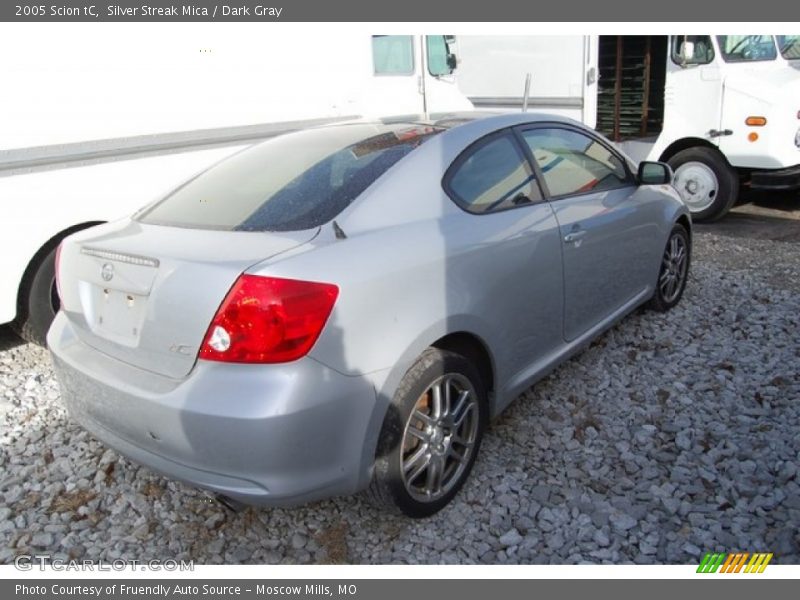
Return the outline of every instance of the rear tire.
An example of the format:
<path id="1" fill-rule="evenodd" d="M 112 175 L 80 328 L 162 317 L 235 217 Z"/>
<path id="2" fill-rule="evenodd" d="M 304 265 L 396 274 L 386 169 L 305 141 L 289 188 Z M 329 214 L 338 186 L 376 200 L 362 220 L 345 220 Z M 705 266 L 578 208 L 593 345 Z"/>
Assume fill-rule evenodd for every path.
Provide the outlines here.
<path id="1" fill-rule="evenodd" d="M 694 222 L 719 220 L 731 209 L 737 200 L 739 188 L 739 179 L 737 174 L 717 150 L 706 147 L 695 147 L 680 151 L 667 161 L 674 171 L 673 184 L 690 211 Z"/>
<path id="2" fill-rule="evenodd" d="M 393 512 L 399 512 L 413 518 L 427 517 L 442 509 L 453 499 L 469 476 L 480 447 L 480 443 L 488 418 L 485 390 L 479 372 L 464 356 L 447 351 L 431 348 L 424 352 L 403 378 L 385 417 L 379 440 L 371 486 L 365 493 L 372 502 Z"/>
<path id="3" fill-rule="evenodd" d="M 55 281 L 55 256 L 57 247 L 53 247 L 40 261 L 25 285 L 18 318 L 11 324 L 16 333 L 26 341 L 42 346 L 46 346 L 46 336 L 50 326 L 60 306 Z"/>

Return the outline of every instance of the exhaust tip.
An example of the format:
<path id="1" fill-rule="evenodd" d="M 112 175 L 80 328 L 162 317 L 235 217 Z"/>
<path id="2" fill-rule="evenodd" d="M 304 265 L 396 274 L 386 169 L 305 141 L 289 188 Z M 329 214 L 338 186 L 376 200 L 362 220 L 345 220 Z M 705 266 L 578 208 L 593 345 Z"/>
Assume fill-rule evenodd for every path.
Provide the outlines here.
<path id="1" fill-rule="evenodd" d="M 215 494 L 214 499 L 225 508 L 229 511 L 233 513 L 238 513 L 242 511 L 246 508 L 246 505 L 230 497 L 226 496 L 222 494 Z"/>

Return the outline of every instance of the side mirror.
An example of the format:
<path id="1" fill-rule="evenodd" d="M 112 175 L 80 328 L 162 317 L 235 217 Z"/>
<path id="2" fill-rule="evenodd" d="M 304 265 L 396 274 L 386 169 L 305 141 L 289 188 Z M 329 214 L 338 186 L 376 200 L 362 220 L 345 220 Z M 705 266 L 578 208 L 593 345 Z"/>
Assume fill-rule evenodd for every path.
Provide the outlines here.
<path id="1" fill-rule="evenodd" d="M 673 179 L 673 173 L 671 168 L 668 164 L 659 162 L 644 161 L 639 164 L 638 169 L 637 178 L 640 185 L 658 185 L 671 184 Z"/>
<path id="2" fill-rule="evenodd" d="M 684 66 L 688 63 L 692 62 L 694 59 L 695 46 L 694 42 L 687 41 L 683 41 L 680 50 L 680 57 L 682 65 Z"/>
<path id="3" fill-rule="evenodd" d="M 453 53 L 447 53 L 447 64 L 449 68 L 451 73 L 456 70 L 458 63 L 458 57 Z"/>

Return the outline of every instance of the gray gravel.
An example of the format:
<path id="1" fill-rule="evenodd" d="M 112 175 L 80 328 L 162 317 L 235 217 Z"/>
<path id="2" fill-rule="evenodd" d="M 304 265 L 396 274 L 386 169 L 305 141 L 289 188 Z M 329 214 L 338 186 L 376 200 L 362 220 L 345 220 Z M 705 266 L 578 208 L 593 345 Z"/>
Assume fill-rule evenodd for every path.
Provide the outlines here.
<path id="1" fill-rule="evenodd" d="M 233 515 L 209 500 L 205 494 L 153 474 L 116 455 L 67 420 L 45 351 L 28 345 L 13 346 L 0 335 L 0 563 L 9 563 L 18 552 L 49 552 L 62 558 L 193 559 L 199 563 L 579 563 L 583 562 L 696 563 L 704 551 L 774 551 L 774 563 L 800 563 L 800 331 L 800 244 L 720 237 L 705 229 L 697 235 L 692 281 L 682 304 L 667 315 L 637 312 L 517 400 L 489 431 L 473 476 L 453 505 L 431 519 L 419 522 L 386 516 L 357 498 L 336 499 L 293 510 L 253 510 Z"/>

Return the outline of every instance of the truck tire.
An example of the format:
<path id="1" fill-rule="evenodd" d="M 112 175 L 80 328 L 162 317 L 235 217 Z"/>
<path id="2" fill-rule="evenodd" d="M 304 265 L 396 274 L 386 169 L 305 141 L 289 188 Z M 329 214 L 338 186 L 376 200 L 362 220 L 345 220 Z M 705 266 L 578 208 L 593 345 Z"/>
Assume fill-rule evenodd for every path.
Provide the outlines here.
<path id="1" fill-rule="evenodd" d="M 698 222 L 718 220 L 726 214 L 736 202 L 739 189 L 739 180 L 737 174 L 717 150 L 705 147 L 694 147 L 678 152 L 667 161 L 674 171 L 673 184 L 690 210 L 693 220 Z"/>
<path id="2" fill-rule="evenodd" d="M 55 256 L 57 247 L 53 247 L 48 253 L 43 256 L 24 284 L 19 314 L 17 319 L 12 325 L 17 334 L 27 341 L 42 346 L 46 346 L 46 335 L 60 305 L 55 282 Z"/>

